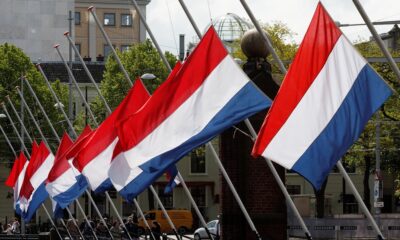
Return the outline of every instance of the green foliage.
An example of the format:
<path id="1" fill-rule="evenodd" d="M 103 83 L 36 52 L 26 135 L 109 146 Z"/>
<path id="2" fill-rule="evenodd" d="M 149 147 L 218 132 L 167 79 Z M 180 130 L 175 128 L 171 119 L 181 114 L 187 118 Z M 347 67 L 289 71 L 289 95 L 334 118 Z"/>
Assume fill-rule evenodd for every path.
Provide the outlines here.
<path id="1" fill-rule="evenodd" d="M 54 107 L 54 101 L 49 90 L 42 77 L 30 60 L 29 57 L 24 54 L 22 50 L 13 45 L 5 43 L 6 44 L 0 45 L 0 98 L 6 103 L 5 96 L 9 95 L 13 104 L 19 112 L 21 108 L 21 103 L 20 98 L 14 87 L 21 86 L 21 77 L 24 76 L 28 80 L 49 117 L 52 122 L 56 123 L 60 121 L 61 117 L 57 110 Z M 57 144 L 55 138 L 47 124 L 44 117 L 26 85 L 23 89 L 24 97 L 33 114 L 38 121 L 46 138 L 50 140 L 49 143 L 54 148 Z M 30 135 L 38 141 L 42 140 L 25 108 L 24 115 L 24 123 L 27 128 Z M 15 135 L 12 128 L 8 124 L 8 120 L 2 120 L 1 123 L 5 129 L 8 137 L 11 138 L 16 149 L 20 149 L 20 143 L 18 139 L 14 137 Z M 56 92 L 62 96 L 66 95 L 66 88 L 57 81 L 52 84 L 56 88 Z M 7 108 L 14 122 L 17 123 L 16 118 L 9 104 L 7 103 Z M 55 127 L 59 134 L 62 132 L 62 125 L 56 125 Z M 6 152 L 10 153 L 7 145 L 1 145 L 2 149 L 6 149 Z M 65 101 L 65 97 L 61 98 Z M 30 143 L 26 145 L 30 147 Z"/>
<path id="2" fill-rule="evenodd" d="M 152 92 L 168 77 L 169 72 L 163 63 L 157 51 L 153 46 L 150 40 L 146 40 L 145 42 L 132 45 L 127 51 L 121 52 L 117 52 L 120 58 L 132 81 L 133 81 L 145 73 L 151 73 L 155 75 L 157 79 L 149 80 L 142 80 L 149 91 Z M 114 57 L 110 56 L 107 60 L 106 65 L 106 69 L 104 73 L 104 78 L 100 86 L 100 89 L 107 102 L 113 110 L 120 103 L 130 88 L 130 87 Z M 103 120 L 107 114 L 103 103 L 98 97 L 92 104 L 93 110 L 99 121 Z M 173 67 L 177 61 L 176 57 L 172 54 L 167 52 L 165 54 L 169 64 Z"/>

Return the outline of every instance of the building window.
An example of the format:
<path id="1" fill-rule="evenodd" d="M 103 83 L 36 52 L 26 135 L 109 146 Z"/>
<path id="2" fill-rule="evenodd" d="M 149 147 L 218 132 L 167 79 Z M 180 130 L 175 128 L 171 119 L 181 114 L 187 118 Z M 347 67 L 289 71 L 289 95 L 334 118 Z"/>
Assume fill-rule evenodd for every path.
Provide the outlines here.
<path id="1" fill-rule="evenodd" d="M 301 186 L 299 185 L 287 185 L 287 187 L 286 187 L 289 194 L 292 195 L 297 195 L 301 194 Z"/>
<path id="2" fill-rule="evenodd" d="M 132 26 L 132 15 L 130 14 L 121 14 L 121 26 L 127 27 Z"/>
<path id="3" fill-rule="evenodd" d="M 173 192 L 169 193 L 164 193 L 164 188 L 159 188 L 158 191 L 158 195 L 162 203 L 166 209 L 172 209 L 173 207 Z"/>
<path id="4" fill-rule="evenodd" d="M 115 26 L 115 13 L 104 13 L 104 20 L 103 22 L 104 26 Z"/>
<path id="5" fill-rule="evenodd" d="M 121 45 L 121 49 L 120 47 L 121 52 L 123 52 L 129 50 L 130 46 L 131 45 Z"/>
<path id="6" fill-rule="evenodd" d="M 75 25 L 80 25 L 81 23 L 81 13 L 79 12 L 75 12 L 75 16 L 74 14 L 75 18 L 74 16 Z"/>
<path id="7" fill-rule="evenodd" d="M 112 51 L 111 48 L 107 45 L 109 44 L 105 44 L 104 47 L 104 56 L 105 60 L 111 53 L 112 55 Z M 114 44 L 113 47 L 115 48 Z"/>
<path id="8" fill-rule="evenodd" d="M 206 207 L 206 186 L 195 186 L 190 188 L 191 194 L 194 200 L 200 208 L 201 207 Z"/>
<path id="9" fill-rule="evenodd" d="M 191 161 L 191 173 L 194 174 L 202 174 L 206 173 L 206 168 L 205 149 L 205 145 L 204 145 L 192 151 L 190 155 Z"/>
<path id="10" fill-rule="evenodd" d="M 81 44 L 77 43 L 75 43 L 75 47 L 76 47 L 79 53 L 80 55 L 81 53 Z M 78 55 L 76 53 L 75 58 L 75 60 L 78 61 L 79 59 Z"/>

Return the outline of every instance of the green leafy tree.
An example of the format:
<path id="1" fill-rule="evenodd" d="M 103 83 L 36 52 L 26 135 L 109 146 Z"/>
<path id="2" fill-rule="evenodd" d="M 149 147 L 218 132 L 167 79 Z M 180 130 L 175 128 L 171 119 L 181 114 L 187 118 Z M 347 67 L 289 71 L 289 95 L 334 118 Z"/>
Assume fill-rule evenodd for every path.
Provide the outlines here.
<path id="1" fill-rule="evenodd" d="M 5 102 L 10 113 L 15 123 L 17 123 L 16 118 L 4 97 L 8 95 L 18 111 L 21 109 L 21 102 L 19 96 L 16 92 L 15 87 L 21 87 L 21 77 L 24 76 L 30 83 L 36 94 L 53 123 L 57 123 L 61 120 L 61 116 L 54 107 L 54 102 L 50 92 L 44 82 L 41 75 L 30 61 L 29 57 L 24 54 L 22 50 L 11 44 L 4 43 L 6 44 L 0 45 L 0 98 Z M 24 97 L 36 118 L 40 124 L 45 135 L 49 139 L 49 143 L 53 149 L 57 146 L 55 139 L 46 122 L 36 102 L 26 87 L 24 87 Z M 6 131 L 7 135 L 12 141 L 13 145 L 17 150 L 20 149 L 20 143 L 9 124 L 8 120 L 2 119 L 1 124 Z M 38 141 L 41 140 L 40 136 L 28 114 L 25 109 L 24 114 L 24 122 L 30 135 Z M 52 84 L 60 96 L 66 96 L 66 88 L 58 81 Z M 3 139 L 1 149 L 6 152 L 1 156 L 6 156 L 9 160 L 11 152 Z M 62 133 L 62 125 L 55 125 L 57 132 Z M 27 139 L 25 138 L 27 146 L 31 146 Z"/>
<path id="2" fill-rule="evenodd" d="M 142 80 L 151 94 L 168 76 L 169 72 L 163 63 L 157 51 L 153 46 L 150 40 L 147 40 L 142 43 L 135 44 L 130 47 L 129 50 L 122 52 L 117 52 L 120 58 L 132 81 L 133 81 L 145 73 L 151 73 L 157 77 L 152 80 Z M 114 57 L 111 56 L 107 59 L 105 72 L 103 73 L 104 78 L 100 86 L 101 92 L 112 109 L 118 106 L 127 93 L 130 88 Z M 103 102 L 98 98 L 92 103 L 92 107 L 96 116 L 100 123 L 107 115 Z M 167 51 L 165 55 L 171 67 L 173 67 L 177 61 L 176 57 Z"/>

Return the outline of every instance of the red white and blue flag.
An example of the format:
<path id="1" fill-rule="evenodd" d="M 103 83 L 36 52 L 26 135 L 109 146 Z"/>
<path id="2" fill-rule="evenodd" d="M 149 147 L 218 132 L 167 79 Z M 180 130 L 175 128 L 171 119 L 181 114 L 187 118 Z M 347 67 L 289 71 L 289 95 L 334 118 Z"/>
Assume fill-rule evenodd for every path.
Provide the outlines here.
<path id="1" fill-rule="evenodd" d="M 13 188 L 14 192 L 13 196 L 14 198 L 14 208 L 17 214 L 21 216 L 22 214 L 21 207 L 20 209 L 19 202 L 19 195 L 24 179 L 26 169 L 29 163 L 24 153 L 22 151 L 14 163 L 11 171 L 6 181 L 5 180 L 5 185 L 6 185 Z M 38 147 L 33 145 L 32 148 Z"/>
<path id="2" fill-rule="evenodd" d="M 134 85 L 120 104 L 111 115 L 107 117 L 104 121 L 95 131 L 86 142 L 85 144 L 74 158 L 74 164 L 81 173 L 86 177 L 91 188 L 96 193 L 100 193 L 106 191 L 112 187 L 111 181 L 109 180 L 108 173 L 113 156 L 114 150 L 118 140 L 115 124 L 118 119 L 125 118 L 131 114 L 135 113 L 148 99 L 150 97 L 141 80 L 137 79 Z"/>
<path id="3" fill-rule="evenodd" d="M 32 154 L 31 160 L 30 160 L 26 170 L 24 181 L 20 194 L 20 205 L 23 212 L 24 221 L 29 222 L 37 210 L 44 201 L 48 198 L 48 194 L 45 188 L 45 182 L 50 171 L 54 163 L 54 155 L 51 153 L 43 142 L 41 142 L 35 154 Z"/>
<path id="4" fill-rule="evenodd" d="M 60 208 L 64 209 L 73 201 L 81 195 L 86 189 L 88 184 L 84 176 L 70 163 L 71 159 L 66 158 L 67 153 L 74 145 L 74 144 L 68 135 L 65 132 L 64 134 L 59 147 L 57 151 L 53 167 L 48 175 L 46 185 L 46 189 L 52 199 L 56 202 L 58 206 L 57 207 L 53 201 L 53 210 Z M 86 134 L 90 134 L 91 130 L 85 129 L 77 140 L 84 138 Z"/>
<path id="5" fill-rule="evenodd" d="M 320 3 L 319 3 L 310 25 L 296 56 L 267 115 L 253 149 L 253 156 L 261 156 L 268 158 L 286 168 L 297 172 L 308 180 L 316 189 L 320 188 L 332 168 L 358 138 L 367 122 L 373 114 L 391 94 L 390 88 L 355 49 L 338 28 Z"/>
<path id="6" fill-rule="evenodd" d="M 127 199 L 131 199 L 146 188 L 166 171 L 170 167 L 194 148 L 209 141 L 216 135 L 227 128 L 255 113 L 270 106 L 271 102 L 248 78 L 227 52 L 225 48 L 212 26 L 207 32 L 173 79 L 163 84 L 159 88 L 140 110 L 117 125 L 118 135 L 125 157 L 114 161 L 109 171 L 109 176 L 116 189 Z M 143 172 L 152 174 L 151 179 L 147 178 L 141 183 L 135 180 Z"/>

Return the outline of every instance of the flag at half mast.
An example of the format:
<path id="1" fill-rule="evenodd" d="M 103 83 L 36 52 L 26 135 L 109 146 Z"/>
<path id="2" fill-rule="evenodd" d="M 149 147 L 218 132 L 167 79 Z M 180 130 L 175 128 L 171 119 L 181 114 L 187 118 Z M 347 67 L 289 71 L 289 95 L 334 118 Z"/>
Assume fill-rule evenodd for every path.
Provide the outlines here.
<path id="1" fill-rule="evenodd" d="M 193 149 L 209 141 L 215 136 L 232 125 L 243 120 L 249 116 L 270 106 L 271 102 L 249 79 L 227 52 L 213 27 L 210 28 L 195 49 L 182 66 L 175 78 L 162 84 L 153 95 L 140 110 L 117 125 L 118 134 L 125 157 L 120 161 L 112 163 L 109 174 L 111 180 L 118 191 L 127 198 L 146 188 L 171 166 Z M 146 179 L 141 185 L 134 181 L 142 172 L 153 173 L 152 179 Z"/>
<path id="2" fill-rule="evenodd" d="M 256 157 L 260 155 L 298 173 L 307 179 L 318 190 L 333 167 L 349 148 L 358 138 L 367 122 L 375 112 L 391 94 L 391 89 L 356 50 L 335 24 L 320 2 L 319 3 L 309 27 L 291 66 L 267 115 L 253 149 L 252 155 Z"/>

